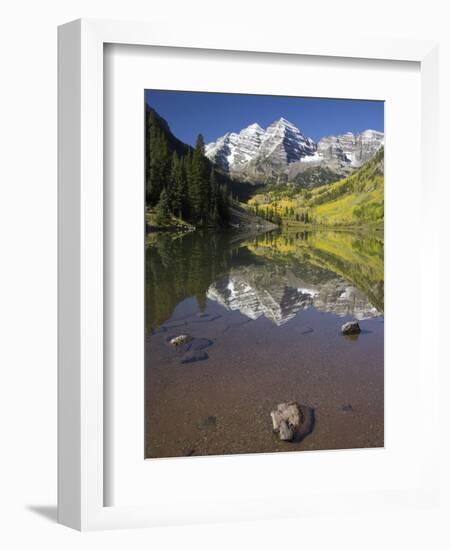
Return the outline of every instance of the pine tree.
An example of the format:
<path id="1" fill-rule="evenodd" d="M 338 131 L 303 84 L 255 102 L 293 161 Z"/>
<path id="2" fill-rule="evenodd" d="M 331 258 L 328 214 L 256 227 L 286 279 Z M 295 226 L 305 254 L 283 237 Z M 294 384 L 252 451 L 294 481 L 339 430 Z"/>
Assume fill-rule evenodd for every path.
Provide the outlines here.
<path id="1" fill-rule="evenodd" d="M 170 197 L 171 207 L 174 214 L 181 218 L 183 217 L 183 212 L 182 210 L 185 191 L 184 187 L 185 187 L 183 164 L 175 151 L 172 158 L 172 163 L 170 183 Z"/>
<path id="2" fill-rule="evenodd" d="M 194 149 L 188 147 L 184 148 L 175 147 L 158 115 L 150 108 L 147 112 L 146 129 L 146 180 L 145 184 L 147 208 L 155 207 L 161 220 L 167 217 L 167 210 L 177 216 L 198 226 L 212 224 L 220 226 L 228 220 L 229 216 L 228 210 L 232 201 L 228 195 L 229 191 L 225 185 L 220 185 L 218 174 L 205 155 L 205 146 L 203 136 L 199 135 Z"/>
<path id="3" fill-rule="evenodd" d="M 214 166 L 213 168 L 212 166 L 210 174 L 210 204 L 209 213 L 210 221 L 215 225 L 219 225 L 221 222 L 220 195 L 219 192 L 219 186 L 217 182 Z"/>
<path id="4" fill-rule="evenodd" d="M 167 224 L 170 220 L 170 215 L 169 200 L 167 190 L 163 189 L 160 196 L 160 199 L 155 209 L 155 217 L 157 225 L 163 225 Z"/>
<path id="5" fill-rule="evenodd" d="M 202 223 L 207 222 L 210 202 L 210 183 L 208 175 L 208 163 L 204 153 L 204 143 L 203 136 L 199 134 L 192 157 L 191 172 L 189 184 L 189 198 L 191 214 L 193 220 Z"/>
<path id="6" fill-rule="evenodd" d="M 209 211 L 212 213 L 217 206 L 218 194 L 218 184 L 217 184 L 215 172 L 214 167 L 211 167 L 209 182 L 210 194 L 210 198 Z"/>
<path id="7" fill-rule="evenodd" d="M 228 191 L 226 185 L 219 186 L 218 203 L 219 216 L 222 223 L 226 223 L 229 219 L 229 211 L 230 205 Z"/>
<path id="8" fill-rule="evenodd" d="M 150 111 L 148 122 L 147 145 L 146 195 L 148 204 L 153 205 L 158 202 L 162 189 L 168 186 L 170 174 L 170 166 L 171 162 L 167 138 L 166 136 L 158 126 L 156 122 L 156 116 L 154 112 Z"/>
<path id="9" fill-rule="evenodd" d="M 191 197 L 191 193 L 193 185 L 192 180 L 193 180 L 192 169 L 192 152 L 190 151 L 187 156 L 185 156 L 183 161 L 184 167 L 184 174 L 186 195 L 183 204 L 183 217 L 187 220 L 192 221 L 193 217 L 193 210 Z"/>

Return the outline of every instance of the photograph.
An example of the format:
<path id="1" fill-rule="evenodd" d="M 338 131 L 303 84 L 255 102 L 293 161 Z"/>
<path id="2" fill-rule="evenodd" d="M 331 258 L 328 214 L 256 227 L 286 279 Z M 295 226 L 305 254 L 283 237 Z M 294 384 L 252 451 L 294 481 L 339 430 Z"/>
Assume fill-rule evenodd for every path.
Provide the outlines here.
<path id="1" fill-rule="evenodd" d="M 149 89 L 144 91 L 145 195 L 145 423 L 145 459 L 262 453 L 384 448 L 384 104 L 381 100 L 277 96 Z"/>

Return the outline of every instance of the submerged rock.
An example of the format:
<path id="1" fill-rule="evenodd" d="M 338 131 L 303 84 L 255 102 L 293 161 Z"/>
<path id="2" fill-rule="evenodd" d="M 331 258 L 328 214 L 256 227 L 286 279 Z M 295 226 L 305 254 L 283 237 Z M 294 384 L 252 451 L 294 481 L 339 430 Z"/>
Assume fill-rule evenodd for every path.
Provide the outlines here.
<path id="1" fill-rule="evenodd" d="M 217 418 L 214 416 L 208 416 L 200 421 L 198 426 L 202 429 L 215 429 L 217 424 Z"/>
<path id="2" fill-rule="evenodd" d="M 190 363 L 203 360 L 208 359 L 208 353 L 202 350 L 195 350 L 191 349 L 187 351 L 181 356 L 180 362 L 183 364 L 188 363 Z"/>
<path id="3" fill-rule="evenodd" d="M 359 334 L 361 331 L 360 327 L 357 321 L 350 321 L 342 325 L 341 330 L 342 334 L 346 335 L 350 335 Z"/>
<path id="4" fill-rule="evenodd" d="M 191 342 L 189 348 L 189 350 L 199 351 L 204 349 L 212 345 L 213 341 L 209 339 L 205 338 L 193 338 Z"/>
<path id="5" fill-rule="evenodd" d="M 169 343 L 174 346 L 178 346 L 191 342 L 193 339 L 193 337 L 189 335 L 185 334 L 181 334 L 181 335 L 174 337 L 169 340 Z"/>
<path id="6" fill-rule="evenodd" d="M 180 363 L 191 363 L 208 359 L 209 355 L 203 350 L 213 344 L 212 340 L 205 338 L 195 338 L 189 335 L 181 335 L 167 341 L 177 348 L 177 351 L 180 355 Z"/>

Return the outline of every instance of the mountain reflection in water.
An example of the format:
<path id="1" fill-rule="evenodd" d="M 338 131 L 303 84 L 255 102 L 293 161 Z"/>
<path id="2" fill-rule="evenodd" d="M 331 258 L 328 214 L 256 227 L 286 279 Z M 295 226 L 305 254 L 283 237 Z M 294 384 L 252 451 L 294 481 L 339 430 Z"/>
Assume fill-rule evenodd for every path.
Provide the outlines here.
<path id="1" fill-rule="evenodd" d="M 146 330 L 156 328 L 170 319 L 177 305 L 188 297 L 195 297 L 201 311 L 205 308 L 208 298 L 229 310 L 236 311 L 253 320 L 263 316 L 279 326 L 286 324 L 303 310 L 310 308 L 344 317 L 349 315 L 360 320 L 383 315 L 384 280 L 383 257 L 385 251 L 382 231 L 367 233 L 321 230 L 317 231 L 274 231 L 256 236 L 244 236 L 228 232 L 196 232 L 176 235 L 165 233 L 149 234 L 146 255 Z"/>

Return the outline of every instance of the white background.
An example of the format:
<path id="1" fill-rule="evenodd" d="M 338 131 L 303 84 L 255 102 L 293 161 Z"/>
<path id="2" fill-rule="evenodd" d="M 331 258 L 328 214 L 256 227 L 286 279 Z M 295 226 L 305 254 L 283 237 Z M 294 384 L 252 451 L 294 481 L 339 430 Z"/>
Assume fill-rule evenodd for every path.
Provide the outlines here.
<path id="1" fill-rule="evenodd" d="M 399 1 L 380 0 L 376 3 L 349 0 L 344 4 L 328 0 L 313 2 L 270 1 L 246 2 L 230 0 L 226 2 L 175 1 L 167 2 L 102 0 L 53 2 L 46 0 L 35 2 L 18 0 L 2 10 L 1 49 L 2 84 L 0 89 L 1 167 L 0 233 L 2 258 L 0 310 L 1 396 L 0 402 L 1 434 L 1 523 L 0 542 L 4 548 L 34 547 L 57 548 L 124 548 L 231 548 L 278 548 L 284 545 L 317 548 L 369 549 L 384 547 L 448 549 L 450 541 L 445 522 L 450 514 L 449 510 L 372 515 L 331 516 L 311 519 L 274 521 L 243 524 L 79 534 L 47 520 L 55 516 L 56 490 L 56 25 L 81 16 L 132 19 L 149 19 L 153 17 L 180 17 L 188 25 L 191 18 L 209 25 L 218 20 L 223 24 L 229 23 L 231 33 L 235 24 L 257 26 L 261 33 L 287 32 L 298 33 L 307 28 L 324 34 L 343 33 L 355 35 L 437 38 L 441 40 L 441 120 L 442 174 L 448 173 L 449 132 L 450 64 L 450 42 L 445 2 Z M 448 254 L 450 181 L 442 181 L 443 229 L 447 237 L 442 240 L 443 281 L 450 280 Z M 448 463 L 449 371 L 442 368 L 442 450 Z M 442 314 L 441 319 L 430 319 L 445 333 L 448 328 L 448 318 Z M 449 476 L 444 468 L 445 502 L 448 506 Z M 426 445 L 426 433 L 419 435 L 412 445 Z M 442 292 L 442 302 L 450 306 L 449 297 Z"/>

